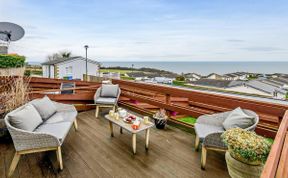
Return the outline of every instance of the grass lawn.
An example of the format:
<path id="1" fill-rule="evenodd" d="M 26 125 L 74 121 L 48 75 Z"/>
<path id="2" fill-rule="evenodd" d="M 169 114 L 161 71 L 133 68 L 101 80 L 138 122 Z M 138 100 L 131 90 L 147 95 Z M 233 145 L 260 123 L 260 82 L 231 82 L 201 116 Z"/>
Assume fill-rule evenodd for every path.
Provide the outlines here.
<path id="1" fill-rule="evenodd" d="M 178 120 L 182 122 L 183 122 L 193 125 L 195 124 L 197 119 L 193 117 L 189 116 L 187 117 L 179 118 Z"/>
<path id="2" fill-rule="evenodd" d="M 131 77 L 121 76 L 121 79 L 124 80 L 135 80 L 135 78 Z"/>
<path id="3" fill-rule="evenodd" d="M 132 71 L 131 70 L 127 70 L 115 69 L 100 69 L 100 72 L 119 72 L 121 74 L 131 73 Z"/>

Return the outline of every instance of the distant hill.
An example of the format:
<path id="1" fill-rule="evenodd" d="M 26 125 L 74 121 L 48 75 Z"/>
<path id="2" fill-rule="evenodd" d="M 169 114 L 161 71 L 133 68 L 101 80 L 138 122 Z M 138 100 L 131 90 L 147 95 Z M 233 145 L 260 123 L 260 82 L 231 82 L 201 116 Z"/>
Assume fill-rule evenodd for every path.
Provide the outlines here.
<path id="1" fill-rule="evenodd" d="M 122 69 L 122 71 L 126 71 L 129 76 L 132 77 L 148 76 L 151 77 L 165 77 L 174 78 L 178 76 L 178 74 L 174 73 L 169 71 L 152 68 L 145 68 L 147 67 L 139 68 L 123 67 L 117 66 L 119 67 L 101 67 L 101 69 L 109 70 L 113 70 L 115 71 L 119 70 L 119 73 Z M 133 70 L 133 74 L 132 72 Z M 130 72 L 127 72 L 128 71 Z"/>

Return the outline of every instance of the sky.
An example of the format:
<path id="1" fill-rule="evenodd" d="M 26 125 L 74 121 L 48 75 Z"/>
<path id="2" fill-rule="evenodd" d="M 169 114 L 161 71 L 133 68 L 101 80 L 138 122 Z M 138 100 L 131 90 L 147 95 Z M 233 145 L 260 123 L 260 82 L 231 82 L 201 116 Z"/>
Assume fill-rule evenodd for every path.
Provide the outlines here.
<path id="1" fill-rule="evenodd" d="M 0 21 L 12 22 L 21 25 L 25 30 L 25 36 L 20 40 L 11 44 L 9 49 L 9 53 L 17 53 L 26 56 L 28 61 L 43 62 L 48 55 L 60 51 L 70 51 L 75 55 L 85 56 L 84 45 L 89 44 L 88 57 L 100 61 L 288 61 L 288 0 L 282 0 L 45 0 L 0 0 Z"/>

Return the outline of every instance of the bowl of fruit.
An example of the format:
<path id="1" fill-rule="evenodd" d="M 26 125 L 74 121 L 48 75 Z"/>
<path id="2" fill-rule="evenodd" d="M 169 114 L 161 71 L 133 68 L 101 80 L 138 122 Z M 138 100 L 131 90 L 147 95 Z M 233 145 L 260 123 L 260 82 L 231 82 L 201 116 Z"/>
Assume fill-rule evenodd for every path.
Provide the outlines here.
<path id="1" fill-rule="evenodd" d="M 131 124 L 136 120 L 136 116 L 130 115 L 129 116 L 124 118 L 123 121 L 127 123 Z"/>

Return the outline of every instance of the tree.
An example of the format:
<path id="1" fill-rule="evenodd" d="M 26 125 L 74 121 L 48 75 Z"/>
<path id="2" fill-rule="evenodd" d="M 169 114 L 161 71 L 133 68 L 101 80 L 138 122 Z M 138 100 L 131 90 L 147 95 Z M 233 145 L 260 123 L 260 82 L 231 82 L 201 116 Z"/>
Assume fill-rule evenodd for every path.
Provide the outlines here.
<path id="1" fill-rule="evenodd" d="M 72 53 L 68 51 L 62 51 L 64 52 L 60 52 L 60 56 L 63 58 L 70 58 L 72 55 Z"/>
<path id="2" fill-rule="evenodd" d="M 56 53 L 55 53 L 51 55 L 47 56 L 47 61 L 52 61 L 60 59 L 67 59 L 71 57 L 72 55 L 72 53 L 68 51 L 64 51 Z"/>
<path id="3" fill-rule="evenodd" d="M 185 81 L 185 77 L 181 75 L 182 76 L 177 76 L 176 79 L 178 81 Z"/>

